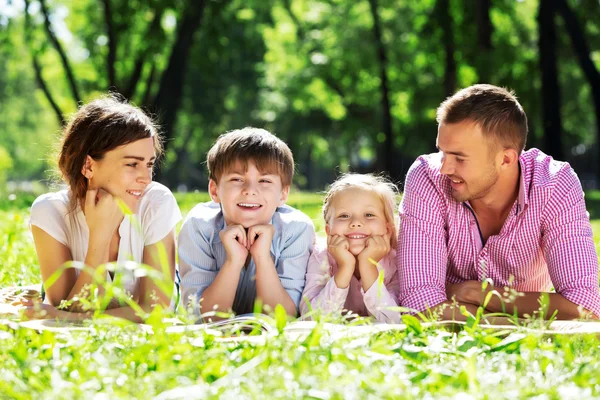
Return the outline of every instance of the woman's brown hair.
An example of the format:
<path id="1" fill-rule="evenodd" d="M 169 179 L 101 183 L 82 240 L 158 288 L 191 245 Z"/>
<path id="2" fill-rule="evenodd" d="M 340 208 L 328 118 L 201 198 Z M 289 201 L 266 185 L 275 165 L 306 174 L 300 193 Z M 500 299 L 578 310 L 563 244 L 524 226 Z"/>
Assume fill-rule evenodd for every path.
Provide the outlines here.
<path id="1" fill-rule="evenodd" d="M 152 137 L 157 158 L 163 153 L 162 140 L 157 124 L 139 108 L 120 100 L 115 95 L 108 95 L 84 105 L 73 115 L 65 129 L 59 151 L 58 168 L 62 179 L 69 185 L 72 195 L 71 200 L 73 209 L 75 208 L 79 199 L 85 198 L 88 184 L 87 179 L 81 172 L 88 155 L 95 160 L 102 160 L 106 153 L 118 147 L 143 139 Z"/>

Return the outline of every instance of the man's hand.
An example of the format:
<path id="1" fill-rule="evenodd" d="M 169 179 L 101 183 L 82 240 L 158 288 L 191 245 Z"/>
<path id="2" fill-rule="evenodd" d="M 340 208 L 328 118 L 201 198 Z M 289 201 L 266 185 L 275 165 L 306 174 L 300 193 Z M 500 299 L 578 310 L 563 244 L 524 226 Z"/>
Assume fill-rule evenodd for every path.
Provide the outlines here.
<path id="1" fill-rule="evenodd" d="M 270 257 L 270 251 L 275 229 L 273 225 L 269 224 L 259 225 L 252 226 L 248 229 L 247 240 L 248 248 L 255 262 L 258 258 L 265 257 Z"/>
<path id="2" fill-rule="evenodd" d="M 228 262 L 232 265 L 241 269 L 245 264 L 248 254 L 248 238 L 245 230 L 242 225 L 232 225 L 219 232 L 219 235 L 225 249 L 227 256 L 226 262 Z"/>
<path id="3" fill-rule="evenodd" d="M 366 263 L 370 263 L 369 258 L 377 262 L 381 261 L 389 252 L 391 247 L 390 240 L 390 235 L 386 233 L 385 235 L 373 236 L 369 237 L 366 242 L 365 247 L 358 256 L 359 265 Z"/>
<path id="4" fill-rule="evenodd" d="M 490 284 L 485 290 L 482 287 L 482 282 L 473 280 L 463 282 L 454 284 L 448 284 L 446 287 L 446 292 L 448 300 L 453 300 L 453 298 L 460 303 L 466 303 L 481 306 L 485 300 L 485 297 L 489 291 L 493 290 L 493 288 Z"/>

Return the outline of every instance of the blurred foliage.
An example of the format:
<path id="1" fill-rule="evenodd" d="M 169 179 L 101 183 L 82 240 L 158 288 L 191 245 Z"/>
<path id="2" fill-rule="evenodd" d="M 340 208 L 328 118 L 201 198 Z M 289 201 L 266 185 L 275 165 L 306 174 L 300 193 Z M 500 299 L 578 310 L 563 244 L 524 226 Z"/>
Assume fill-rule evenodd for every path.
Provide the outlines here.
<path id="1" fill-rule="evenodd" d="M 204 7 L 201 23 L 193 35 L 182 85 L 183 89 L 160 178 L 174 188 L 183 183 L 188 188 L 206 188 L 205 154 L 219 134 L 248 125 L 265 127 L 287 141 L 295 155 L 298 167 L 295 184 L 300 188 L 321 189 L 341 170 L 372 171 L 380 166 L 383 139 L 380 68 L 369 0 L 240 0 L 193 2 L 184 0 L 140 1 L 45 0 L 52 29 L 64 49 L 83 102 L 111 89 L 128 94 L 131 102 L 151 109 L 186 15 L 192 7 Z M 449 76 L 445 43 L 452 37 L 456 89 L 481 81 L 508 87 L 516 91 L 529 117 L 531 134 L 528 145 L 542 147 L 540 76 L 537 20 L 538 0 L 493 0 L 488 15 L 491 28 L 489 49 L 481 45 L 480 16 L 470 0 L 448 0 L 449 25 L 443 25 L 440 0 L 408 1 L 380 0 L 376 3 L 382 31 L 382 42 L 386 54 L 395 159 L 390 174 L 398 182 L 417 155 L 434 151 L 436 131 L 435 110 L 448 93 L 444 83 Z M 15 162 L 8 179 L 38 179 L 44 177 L 48 156 L 60 125 L 44 93 L 37 88 L 31 57 L 39 59 L 43 79 L 61 111 L 68 115 L 77 108 L 64 67 L 46 29 L 40 0 L 30 0 L 31 28 L 26 30 L 23 1 L 0 1 L 0 145 L 6 148 Z M 565 154 L 586 181 L 592 159 L 596 154 L 596 119 L 589 84 L 581 70 L 561 18 L 556 17 Z M 576 13 L 596 65 L 600 69 L 600 4 L 592 0 L 571 0 L 567 2 Z M 114 65 L 113 85 L 110 65 Z M 162 110 L 153 110 L 160 118 Z"/>
<path id="2" fill-rule="evenodd" d="M 13 167 L 13 162 L 11 157 L 7 150 L 4 147 L 0 146 L 0 188 L 2 188 L 5 183 L 7 171 Z"/>

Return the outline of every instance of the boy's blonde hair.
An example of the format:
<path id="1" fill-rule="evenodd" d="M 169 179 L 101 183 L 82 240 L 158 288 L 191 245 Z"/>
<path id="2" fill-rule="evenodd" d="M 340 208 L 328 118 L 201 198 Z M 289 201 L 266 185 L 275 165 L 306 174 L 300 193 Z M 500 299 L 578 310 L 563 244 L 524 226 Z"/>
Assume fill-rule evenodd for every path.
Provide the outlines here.
<path id="1" fill-rule="evenodd" d="M 323 216 L 326 223 L 328 223 L 331 212 L 330 205 L 337 194 L 344 190 L 352 188 L 358 188 L 376 193 L 382 201 L 385 219 L 392 227 L 391 238 L 391 247 L 395 249 L 397 246 L 397 232 L 395 220 L 395 215 L 397 206 L 396 199 L 398 192 L 397 186 L 385 177 L 372 174 L 363 174 L 349 173 L 341 176 L 331 185 L 325 195 L 323 203 Z"/>
<path id="2" fill-rule="evenodd" d="M 294 161 L 292 153 L 287 144 L 266 130 L 257 128 L 246 127 L 244 128 L 228 132 L 220 136 L 207 154 L 207 166 L 209 174 L 209 178 L 218 183 L 222 175 L 235 165 L 239 160 L 246 169 L 249 161 L 253 162 L 261 173 L 274 173 L 280 176 L 283 186 L 290 186 L 294 173 Z"/>

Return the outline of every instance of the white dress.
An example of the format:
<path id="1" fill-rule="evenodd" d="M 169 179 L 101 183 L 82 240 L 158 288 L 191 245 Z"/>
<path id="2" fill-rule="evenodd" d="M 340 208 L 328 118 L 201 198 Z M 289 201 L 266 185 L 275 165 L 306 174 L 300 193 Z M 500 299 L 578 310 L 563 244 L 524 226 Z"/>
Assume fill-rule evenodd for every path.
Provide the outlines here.
<path id="1" fill-rule="evenodd" d="M 172 230 L 182 217 L 175 198 L 168 188 L 157 182 L 152 182 L 147 187 L 140 201 L 138 210 L 133 216 L 124 218 L 119 227 L 120 240 L 117 263 L 122 264 L 128 261 L 142 263 L 144 247 L 159 242 Z M 70 190 L 63 190 L 58 192 L 43 194 L 34 201 L 31 210 L 30 225 L 34 225 L 43 230 L 55 239 L 70 249 L 73 261 L 84 262 L 87 252 L 89 236 L 89 231 L 84 214 L 79 204 L 74 210 L 70 212 Z M 132 274 L 126 274 L 123 279 L 124 289 L 131 294 L 135 294 L 139 283 L 139 278 L 135 278 Z"/>

